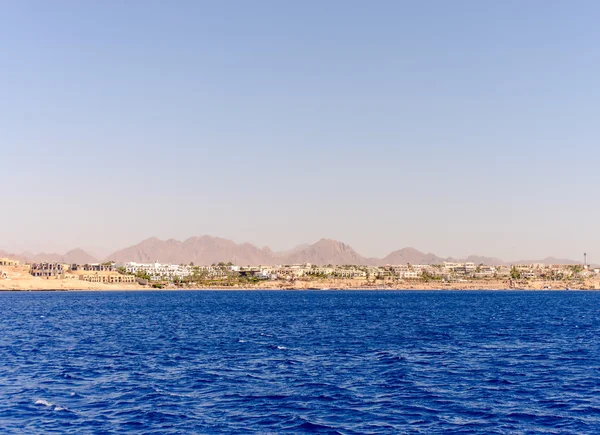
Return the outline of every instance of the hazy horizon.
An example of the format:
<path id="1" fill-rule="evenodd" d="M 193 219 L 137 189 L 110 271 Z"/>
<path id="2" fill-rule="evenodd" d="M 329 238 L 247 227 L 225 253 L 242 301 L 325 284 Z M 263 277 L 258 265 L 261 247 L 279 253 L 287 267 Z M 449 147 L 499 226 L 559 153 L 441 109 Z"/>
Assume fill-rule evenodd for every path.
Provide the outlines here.
<path id="1" fill-rule="evenodd" d="M 0 250 L 63 253 L 77 247 L 102 256 L 150 237 L 184 239 L 206 234 L 283 251 L 324 237 L 343 241 L 365 257 L 382 257 L 397 249 L 411 247 L 443 257 L 490 256 L 509 261 L 555 257 L 579 260 L 586 251 L 591 262 L 600 257 L 600 233 L 589 228 L 600 215 L 593 187 L 600 177 L 597 167 L 600 137 L 598 118 L 600 55 L 595 46 L 600 36 L 600 3 L 589 1 L 567 2 L 385 1 L 275 2 L 83 2 L 6 2 L 1 14 L 0 41 L 5 68 L 0 69 L 0 181 Z"/>

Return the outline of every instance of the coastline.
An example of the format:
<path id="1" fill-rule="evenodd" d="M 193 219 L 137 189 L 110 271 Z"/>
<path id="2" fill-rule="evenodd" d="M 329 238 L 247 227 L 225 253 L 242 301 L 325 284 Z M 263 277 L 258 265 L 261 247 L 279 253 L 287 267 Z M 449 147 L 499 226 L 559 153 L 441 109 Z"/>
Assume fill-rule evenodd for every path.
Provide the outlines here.
<path id="1" fill-rule="evenodd" d="M 243 283 L 232 285 L 178 286 L 172 285 L 159 288 L 137 284 L 111 284 L 93 283 L 74 280 L 45 280 L 37 278 L 16 280 L 0 280 L 0 292 L 21 292 L 44 291 L 52 292 L 65 291 L 91 292 L 98 291 L 231 291 L 300 291 L 304 290 L 325 291 L 337 291 L 341 290 L 356 291 L 409 291 L 413 290 L 428 291 L 556 291 L 583 290 L 600 290 L 600 282 L 591 280 L 583 283 L 576 283 L 565 281 L 536 281 L 519 283 L 512 285 L 506 281 L 473 280 L 464 282 L 445 283 L 441 282 L 396 282 L 392 283 L 354 282 L 350 280 L 327 280 L 319 282 L 309 281 L 282 282 L 274 281 L 261 282 L 254 284 Z"/>
<path id="2" fill-rule="evenodd" d="M 0 289 L 0 294 L 17 293 L 31 293 L 35 292 L 50 293 L 58 292 L 63 293 L 82 293 L 125 292 L 129 293 L 142 292 L 209 292 L 213 291 L 224 292 L 257 292 L 261 291 L 276 292 L 303 292 L 307 291 L 316 292 L 373 292 L 377 291 L 386 292 L 473 292 L 529 292 L 533 293 L 538 292 L 593 292 L 600 291 L 600 289 L 583 288 L 579 289 L 575 288 L 534 289 L 530 288 L 499 288 L 495 289 L 477 288 L 426 288 L 368 288 L 320 289 L 316 288 L 306 289 L 282 288 L 225 288 L 208 287 L 204 288 L 171 288 L 167 289 L 145 288 L 135 288 L 83 289 Z"/>
<path id="3" fill-rule="evenodd" d="M 590 290 L 600 290 L 600 277 L 581 279 L 546 280 L 536 279 L 514 281 L 509 279 L 486 279 L 476 278 L 447 282 L 439 280 L 412 279 L 408 280 L 337 278 L 309 278 L 290 280 L 212 280 L 202 284 L 180 285 L 162 283 L 157 289 L 158 283 L 144 285 L 137 283 L 111 283 L 91 282 L 78 279 L 48 279 L 32 276 L 25 267 L 6 268 L 9 273 L 8 278 L 0 279 L 0 291 L 142 291 L 233 290 L 247 291 L 266 290 L 274 291 L 279 290 L 351 290 L 355 291 L 376 290 L 433 290 L 437 291 L 480 290 L 499 291 L 522 290 L 530 291 Z"/>

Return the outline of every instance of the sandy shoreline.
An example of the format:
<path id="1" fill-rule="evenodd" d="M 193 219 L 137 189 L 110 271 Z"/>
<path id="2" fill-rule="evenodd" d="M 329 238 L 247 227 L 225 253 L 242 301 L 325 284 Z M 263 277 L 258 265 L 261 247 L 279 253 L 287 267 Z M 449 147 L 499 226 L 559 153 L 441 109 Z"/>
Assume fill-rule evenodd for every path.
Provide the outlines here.
<path id="1" fill-rule="evenodd" d="M 12 286 L 5 282 L 0 284 L 0 292 L 66 292 L 70 291 L 77 292 L 99 292 L 172 291 L 304 291 L 308 290 L 313 291 L 547 291 L 586 290 L 600 290 L 600 286 L 596 285 L 575 286 L 571 285 L 553 286 L 549 289 L 542 286 L 521 286 L 517 287 L 501 286 L 490 286 L 485 283 L 470 282 L 468 286 L 462 285 L 443 286 L 423 285 L 367 286 L 338 286 L 326 287 L 304 286 L 215 286 L 193 287 L 179 287 L 171 286 L 160 289 L 147 286 L 135 285 L 96 285 L 92 286 L 76 285 L 59 285 L 56 281 L 42 286 L 37 283 L 25 285 Z M 91 284 L 75 282 L 74 284 Z"/>
<path id="2" fill-rule="evenodd" d="M 511 289 L 513 288 L 499 289 L 472 288 L 466 289 L 450 289 L 434 288 L 428 289 L 418 288 L 388 288 L 384 289 L 368 288 L 325 289 L 325 290 L 320 289 L 266 288 L 174 288 L 166 289 L 144 288 L 135 289 L 117 288 L 109 289 L 10 289 L 0 289 L 0 293 L 9 293 L 54 292 L 90 293 L 99 292 L 208 292 L 212 291 L 229 292 L 243 291 L 250 292 L 264 291 L 275 292 L 309 291 L 322 292 L 338 292 L 342 291 L 361 292 L 383 291 L 396 292 L 400 292 L 421 291 L 425 292 L 448 291 L 463 291 L 467 292 L 472 291 L 499 292 L 548 292 L 599 291 L 600 289 L 577 289 L 571 288 L 568 290 L 563 288 L 549 289 Z"/>
<path id="3" fill-rule="evenodd" d="M 413 280 L 409 281 L 373 281 L 349 279 L 318 279 L 287 281 L 260 281 L 256 283 L 231 283 L 217 286 L 215 282 L 201 286 L 179 287 L 168 285 L 161 289 L 154 288 L 150 285 L 130 284 L 115 284 L 95 283 L 74 279 L 44 279 L 31 276 L 24 268 L 15 268 L 9 271 L 9 279 L 0 279 L 0 291 L 157 291 L 166 290 L 170 291 L 179 290 L 242 290 L 246 291 L 265 290 L 367 290 L 527 290 L 535 291 L 540 290 L 564 290 L 568 288 L 575 290 L 600 290 L 600 279 L 581 281 L 525 281 L 513 282 L 506 280 L 499 280 L 487 279 L 450 282 Z"/>

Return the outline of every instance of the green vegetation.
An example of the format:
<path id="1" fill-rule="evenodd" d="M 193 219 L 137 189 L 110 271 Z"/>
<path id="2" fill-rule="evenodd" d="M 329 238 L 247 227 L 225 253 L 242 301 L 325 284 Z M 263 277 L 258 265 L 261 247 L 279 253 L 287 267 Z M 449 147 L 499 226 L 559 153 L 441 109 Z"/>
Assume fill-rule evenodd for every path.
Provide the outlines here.
<path id="1" fill-rule="evenodd" d="M 442 280 L 442 277 L 440 276 L 435 275 L 425 270 L 422 271 L 421 279 L 426 282 L 433 281 L 437 281 Z"/>
<path id="2" fill-rule="evenodd" d="M 147 280 L 149 281 L 151 278 L 149 274 L 143 271 L 141 271 L 134 275 L 136 276 L 136 277 Z"/>
<path id="3" fill-rule="evenodd" d="M 326 279 L 330 277 L 330 275 L 324 272 L 311 272 L 306 274 L 311 278 L 318 279 Z"/>
<path id="4" fill-rule="evenodd" d="M 313 265 L 303 268 L 297 265 L 269 268 L 269 276 L 264 276 L 260 273 L 261 266 L 230 268 L 231 263 L 221 262 L 211 267 L 191 265 L 180 271 L 180 276 L 158 277 L 153 275 L 162 274 L 158 270 L 147 272 L 141 271 L 134 275 L 141 280 L 150 281 L 154 277 L 154 282 L 144 283 L 155 288 L 166 288 L 171 283 L 178 287 L 198 288 L 213 287 L 255 287 L 266 281 L 275 280 L 279 282 L 265 285 L 269 287 L 287 286 L 297 281 L 308 282 L 312 281 L 324 287 L 353 286 L 344 279 L 360 281 L 360 285 L 371 286 L 380 283 L 396 284 L 406 281 L 416 285 L 420 282 L 431 283 L 430 287 L 436 287 L 441 281 L 456 282 L 498 279 L 519 281 L 519 285 L 527 285 L 541 280 L 570 281 L 575 285 L 586 282 L 586 278 L 591 279 L 598 276 L 585 271 L 581 265 L 573 265 L 556 267 L 533 265 L 517 265 L 510 267 L 504 267 L 494 270 L 480 264 L 472 268 L 445 268 L 440 265 L 414 267 L 410 265 L 394 267 L 390 266 L 381 267 L 352 265 L 334 266 L 330 267 Z M 127 273 L 125 268 L 119 266 L 118 271 L 123 274 Z M 413 273 L 405 274 L 407 269 Z M 482 272 L 480 277 L 476 272 Z M 327 284 L 322 283 L 329 280 Z"/>
<path id="5" fill-rule="evenodd" d="M 517 280 L 521 278 L 521 273 L 514 265 L 511 269 L 510 274 L 511 278 L 515 280 Z"/>
<path id="6" fill-rule="evenodd" d="M 576 275 L 580 273 L 584 270 L 582 265 L 574 265 L 573 266 L 569 266 L 569 268 L 573 275 Z"/>

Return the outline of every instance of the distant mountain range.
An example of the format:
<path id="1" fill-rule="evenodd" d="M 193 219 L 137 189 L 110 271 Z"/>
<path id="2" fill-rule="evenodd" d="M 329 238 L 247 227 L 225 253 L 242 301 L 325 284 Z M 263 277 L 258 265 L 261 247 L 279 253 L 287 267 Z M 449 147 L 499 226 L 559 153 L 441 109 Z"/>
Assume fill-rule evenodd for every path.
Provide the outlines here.
<path id="1" fill-rule="evenodd" d="M 439 264 L 445 261 L 456 262 L 472 262 L 476 264 L 503 265 L 540 263 L 545 264 L 580 264 L 576 261 L 549 257 L 539 260 L 529 260 L 506 262 L 497 258 L 472 255 L 464 259 L 443 258 L 431 253 L 427 254 L 410 247 L 394 251 L 382 259 L 363 257 L 350 246 L 336 240 L 322 239 L 312 244 L 300 245 L 287 251 L 275 252 L 267 247 L 260 248 L 248 243 L 239 244 L 227 239 L 204 235 L 199 237 L 192 237 L 182 242 L 174 239 L 162 240 L 154 237 L 113 253 L 104 259 L 95 258 L 81 249 L 74 249 L 62 255 L 54 253 L 45 253 L 33 254 L 27 252 L 15 255 L 0 250 L 0 257 L 14 258 L 24 262 L 52 262 L 85 264 L 112 261 L 123 263 L 131 261 L 146 263 L 158 261 L 162 263 L 207 265 L 223 262 L 231 262 L 237 265 L 265 265 L 309 263 L 319 265 L 359 265 L 416 264 Z"/>
<path id="2" fill-rule="evenodd" d="M 0 257 L 6 257 L 15 259 L 24 262 L 38 263 L 41 262 L 52 262 L 70 264 L 77 264 L 96 263 L 98 260 L 81 249 L 77 248 L 68 252 L 63 255 L 54 253 L 44 253 L 34 254 L 29 252 L 25 252 L 20 254 L 11 254 L 4 251 L 0 250 Z"/>
<path id="3" fill-rule="evenodd" d="M 171 239 L 165 241 L 154 238 L 147 239 L 136 245 L 120 250 L 108 256 L 106 260 L 121 263 L 131 261 L 146 263 L 155 261 L 176 264 L 188 264 L 192 262 L 198 265 L 208 265 L 221 262 L 231 262 L 242 265 L 268 265 L 276 263 L 277 255 L 269 248 L 259 248 L 249 243 L 238 244 L 226 239 L 208 236 L 189 238 L 183 242 Z"/>

